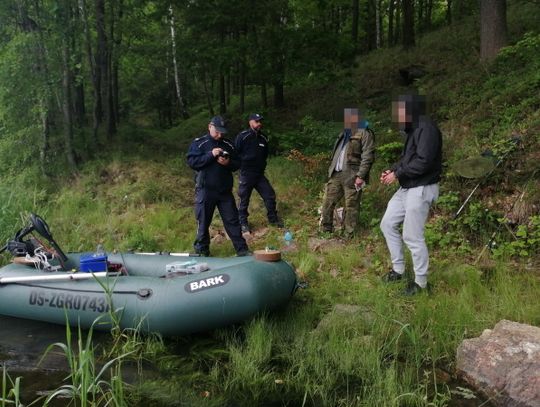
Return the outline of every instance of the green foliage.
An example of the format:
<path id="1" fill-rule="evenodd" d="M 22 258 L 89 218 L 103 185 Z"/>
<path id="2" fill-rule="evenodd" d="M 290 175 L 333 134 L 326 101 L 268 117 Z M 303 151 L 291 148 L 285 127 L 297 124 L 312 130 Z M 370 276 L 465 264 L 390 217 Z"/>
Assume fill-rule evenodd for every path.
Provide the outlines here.
<path id="1" fill-rule="evenodd" d="M 532 258 L 538 254 L 540 250 L 540 216 L 531 216 L 527 225 L 518 225 L 517 229 L 512 240 L 508 241 L 501 241 L 493 247 L 493 253 L 496 258 L 503 259 L 510 257 Z M 504 218 L 499 220 L 502 224 L 508 221 Z"/>
<path id="2" fill-rule="evenodd" d="M 338 123 L 319 121 L 308 115 L 300 120 L 300 130 L 298 131 L 284 133 L 277 136 L 278 147 L 280 151 L 289 151 L 294 149 L 299 150 L 305 154 L 313 154 L 323 152 L 330 152 L 334 142 L 342 127 Z"/>
<path id="3" fill-rule="evenodd" d="M 397 141 L 391 142 L 377 147 L 376 151 L 376 155 L 377 159 L 384 161 L 387 165 L 393 163 L 397 161 L 401 152 L 403 148 L 403 143 Z"/>
<path id="4" fill-rule="evenodd" d="M 446 249 L 452 248 L 461 253 L 472 253 L 476 245 L 483 244 L 489 239 L 490 233 L 494 230 L 497 223 L 497 218 L 496 214 L 484 207 L 481 202 L 470 202 L 467 207 L 456 220 L 454 217 L 454 213 L 460 205 L 459 195 L 453 191 L 448 193 L 441 195 L 436 204 L 436 209 L 442 213 L 437 216 L 430 222 L 426 225 L 425 238 L 430 246 Z"/>
<path id="5" fill-rule="evenodd" d="M 14 381 L 9 374 L 5 363 L 2 366 L 2 381 L 0 397 L 0 406 L 3 407 L 9 406 L 20 407 L 24 407 L 20 400 L 21 386 L 21 377 L 17 377 Z"/>
<path id="6" fill-rule="evenodd" d="M 94 345 L 92 341 L 92 327 L 89 331 L 85 339 L 79 327 L 76 343 L 77 347 L 73 349 L 71 328 L 67 322 L 66 327 L 66 343 L 54 343 L 47 348 L 43 357 L 55 348 L 59 348 L 67 359 L 71 371 L 68 377 L 69 383 L 50 393 L 45 400 L 44 405 L 48 406 L 54 399 L 62 397 L 71 399 L 74 405 L 89 406 L 95 407 L 109 405 L 117 407 L 124 407 L 128 405 L 124 395 L 125 387 L 122 377 L 122 361 L 128 354 L 117 356 L 108 361 L 99 369 L 97 365 Z M 106 380 L 106 373 L 110 373 L 110 379 Z"/>

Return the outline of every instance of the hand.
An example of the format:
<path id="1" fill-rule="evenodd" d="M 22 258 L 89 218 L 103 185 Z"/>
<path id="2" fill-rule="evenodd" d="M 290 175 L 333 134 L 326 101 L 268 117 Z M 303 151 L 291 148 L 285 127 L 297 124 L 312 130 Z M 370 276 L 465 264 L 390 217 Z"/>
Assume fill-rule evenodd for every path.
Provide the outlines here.
<path id="1" fill-rule="evenodd" d="M 211 152 L 214 157 L 217 157 L 222 153 L 223 149 L 221 148 L 215 147 L 217 148 L 213 148 Z"/>
<path id="2" fill-rule="evenodd" d="M 381 183 L 386 184 L 384 185 L 389 185 L 393 183 L 398 179 L 393 171 L 385 171 L 381 176 Z"/>
<path id="3" fill-rule="evenodd" d="M 225 166 L 229 165 L 230 159 L 228 156 L 220 156 L 217 158 L 217 162 L 222 165 Z"/>
<path id="4" fill-rule="evenodd" d="M 387 174 L 391 172 L 391 170 L 385 170 L 385 171 L 381 173 L 380 178 L 380 182 L 383 183 L 384 183 L 384 179 Z"/>
<path id="5" fill-rule="evenodd" d="M 357 176 L 355 179 L 354 185 L 356 190 L 358 191 L 364 186 L 365 182 L 363 179 Z"/>

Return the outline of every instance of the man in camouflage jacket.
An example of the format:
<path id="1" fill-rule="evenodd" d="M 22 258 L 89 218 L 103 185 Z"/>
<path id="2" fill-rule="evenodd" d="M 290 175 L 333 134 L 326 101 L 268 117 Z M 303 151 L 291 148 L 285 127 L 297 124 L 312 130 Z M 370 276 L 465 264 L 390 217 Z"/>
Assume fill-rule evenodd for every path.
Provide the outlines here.
<path id="1" fill-rule="evenodd" d="M 343 225 L 345 238 L 353 236 L 357 223 L 359 205 L 363 188 L 367 185 L 369 178 L 369 173 L 374 160 L 374 152 L 375 148 L 373 132 L 368 127 L 366 121 L 359 121 L 358 109 L 345 109 L 345 129 L 339 135 L 334 145 L 331 164 L 328 171 L 329 180 L 326 185 L 322 213 L 321 228 L 323 232 L 333 232 L 333 212 L 340 199 L 344 198 L 344 208 Z"/>

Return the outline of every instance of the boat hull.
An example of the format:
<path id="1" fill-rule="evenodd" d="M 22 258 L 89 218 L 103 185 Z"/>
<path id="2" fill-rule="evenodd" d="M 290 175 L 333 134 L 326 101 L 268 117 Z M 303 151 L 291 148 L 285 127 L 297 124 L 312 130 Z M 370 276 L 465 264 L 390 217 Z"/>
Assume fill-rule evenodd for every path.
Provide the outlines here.
<path id="1" fill-rule="evenodd" d="M 262 262 L 249 257 L 224 259 L 214 258 L 190 258 L 167 255 L 118 254 L 109 256 L 109 261 L 123 266 L 129 275 L 108 276 L 78 281 L 47 281 L 47 276 L 68 274 L 64 272 L 44 272 L 25 265 L 11 264 L 0 269 L 0 277 L 29 276 L 42 276 L 43 280 L 19 283 L 0 284 L 0 314 L 9 316 L 63 324 L 79 325 L 87 329 L 95 323 L 95 329 L 110 330 L 112 318 L 117 319 L 121 328 L 137 328 L 144 332 L 155 332 L 167 336 L 183 335 L 217 328 L 246 320 L 261 312 L 271 311 L 288 303 L 296 288 L 296 276 L 293 268 L 287 262 Z M 207 271 L 195 274 L 167 273 L 167 266 L 173 263 L 195 259 L 199 264 L 205 262 L 211 268 Z M 77 269 L 80 254 L 69 254 L 65 269 Z"/>

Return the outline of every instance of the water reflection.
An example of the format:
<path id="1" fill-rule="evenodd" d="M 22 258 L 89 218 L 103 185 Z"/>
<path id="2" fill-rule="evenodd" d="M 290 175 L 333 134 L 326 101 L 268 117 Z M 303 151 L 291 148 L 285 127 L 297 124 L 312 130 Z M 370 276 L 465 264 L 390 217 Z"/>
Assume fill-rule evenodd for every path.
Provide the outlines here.
<path id="1" fill-rule="evenodd" d="M 9 317 L 4 316 L 0 316 L 0 363 L 6 365 L 10 371 L 15 370 L 19 371 L 50 370 L 61 370 L 66 371 L 68 367 L 64 357 L 56 351 L 51 353 L 37 366 L 47 347 L 51 344 L 57 342 L 65 342 L 66 334 L 66 328 L 64 326 L 29 320 Z"/>

